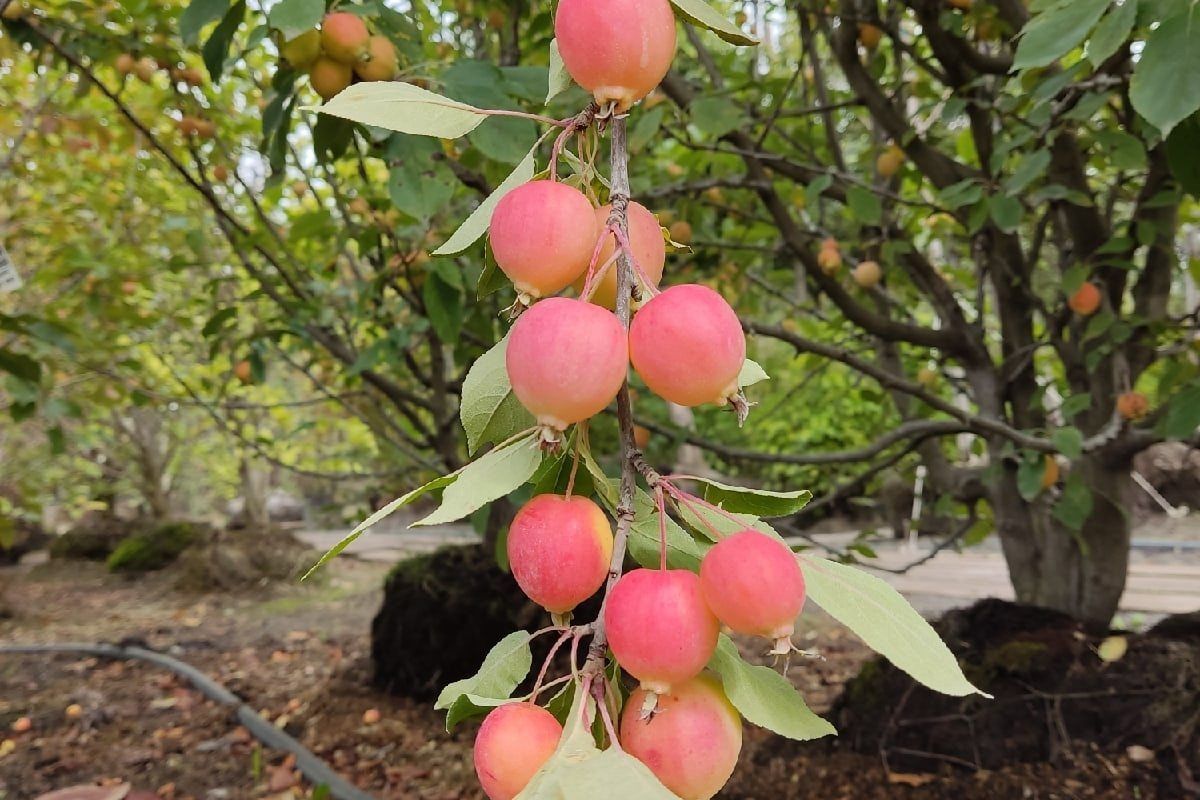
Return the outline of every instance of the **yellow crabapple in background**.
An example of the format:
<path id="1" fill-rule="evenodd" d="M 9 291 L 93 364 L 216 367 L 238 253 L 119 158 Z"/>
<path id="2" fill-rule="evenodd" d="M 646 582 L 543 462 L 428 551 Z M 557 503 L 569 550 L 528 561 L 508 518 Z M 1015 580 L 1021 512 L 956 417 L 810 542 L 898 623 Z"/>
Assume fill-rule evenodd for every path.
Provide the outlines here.
<path id="1" fill-rule="evenodd" d="M 883 275 L 882 270 L 878 262 L 871 260 L 867 260 L 859 263 L 852 272 L 852 276 L 855 282 L 862 288 L 871 288 L 879 284 Z"/>
<path id="2" fill-rule="evenodd" d="M 352 70 L 351 66 L 341 61 L 325 56 L 320 56 L 314 61 L 309 70 L 309 80 L 314 91 L 324 100 L 328 100 L 335 96 L 349 86 L 352 80 Z"/>
<path id="3" fill-rule="evenodd" d="M 575 82 L 592 93 L 601 106 L 615 101 L 618 112 L 624 111 L 654 90 L 669 70 L 676 49 L 676 30 L 674 13 L 669 0 L 560 0 L 555 15 L 555 35 L 563 62 Z"/>
<path id="4" fill-rule="evenodd" d="M 529 703 L 519 702 L 501 705 L 488 714 L 481 726 L 475 740 L 473 752 L 474 766 L 481 785 L 489 800 L 511 800 L 520 793 L 555 751 L 563 732 L 562 727 L 549 711 Z"/>
<path id="5" fill-rule="evenodd" d="M 333 12 L 324 17 L 321 24 L 320 38 L 321 48 L 326 57 L 347 64 L 354 64 L 366 54 L 369 43 L 370 35 L 366 25 L 362 18 L 349 12 Z"/>
<path id="6" fill-rule="evenodd" d="M 321 54 L 321 32 L 314 29 L 303 33 L 282 45 L 280 49 L 280 55 L 294 68 L 302 71 L 308 69 Z"/>
<path id="7" fill-rule="evenodd" d="M 353 70 L 362 81 L 389 81 L 395 78 L 398 70 L 398 59 L 396 51 L 390 40 L 386 37 L 377 35 L 370 37 L 368 45 L 367 59 L 356 63 Z"/>
<path id="8" fill-rule="evenodd" d="M 878 157 L 876 161 L 876 169 L 880 176 L 886 179 L 890 179 L 898 173 L 905 160 L 906 156 L 903 150 L 898 146 L 893 144 L 883 151 Z"/>
<path id="9" fill-rule="evenodd" d="M 671 224 L 669 228 L 669 233 L 671 240 L 680 245 L 690 245 L 693 239 L 693 229 L 690 223 L 685 220 L 680 220 Z"/>

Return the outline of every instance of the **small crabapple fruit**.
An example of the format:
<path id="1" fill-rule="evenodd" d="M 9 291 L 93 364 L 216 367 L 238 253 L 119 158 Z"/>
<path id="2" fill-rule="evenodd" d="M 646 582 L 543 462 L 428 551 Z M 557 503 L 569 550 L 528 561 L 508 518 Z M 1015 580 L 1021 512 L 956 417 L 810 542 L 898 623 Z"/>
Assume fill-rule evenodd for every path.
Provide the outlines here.
<path id="1" fill-rule="evenodd" d="M 482 724 L 476 737 L 473 754 L 475 770 L 485 793 L 490 800 L 510 800 L 520 793 L 557 748 L 563 729 L 554 716 L 541 707 L 528 703 L 511 703 L 500 706 L 489 713 Z"/>
<path id="2" fill-rule="evenodd" d="M 746 340 L 737 315 L 720 294 L 707 287 L 695 284 L 685 284 L 669 288 L 646 303 L 633 319 L 629 334 L 630 355 L 635 370 L 652 391 L 670 402 L 689 407 L 710 403 L 723 404 L 739 393 L 738 377 L 746 358 Z"/>
<path id="3" fill-rule="evenodd" d="M 331 99 L 349 86 L 352 79 L 352 69 L 350 65 L 326 56 L 320 56 L 311 65 L 309 71 L 309 80 L 314 91 L 325 101 Z"/>
<path id="4" fill-rule="evenodd" d="M 387 37 L 378 35 L 370 37 L 367 50 L 368 60 L 357 62 L 354 66 L 354 71 L 362 81 L 390 81 L 396 77 L 398 66 L 398 59 L 394 45 Z"/>
<path id="5" fill-rule="evenodd" d="M 143 57 L 134 63 L 133 72 L 143 83 L 149 83 L 153 78 L 157 70 L 157 64 L 154 59 L 147 57 Z"/>
<path id="6" fill-rule="evenodd" d="M 287 61 L 289 65 L 298 70 L 307 70 L 321 54 L 321 32 L 316 29 L 312 29 L 301 34 L 283 44 L 280 48 L 280 55 Z"/>
<path id="7" fill-rule="evenodd" d="M 571 76 L 581 86 L 592 93 L 601 107 L 614 101 L 618 114 L 644 98 L 659 84 L 669 69 L 676 50 L 675 17 L 669 0 L 560 0 L 555 16 L 555 35 L 563 62 Z"/>
<path id="8" fill-rule="evenodd" d="M 1060 477 L 1060 468 L 1058 463 L 1054 456 L 1050 454 L 1046 454 L 1044 458 L 1044 465 L 1041 485 L 1044 490 L 1048 490 L 1057 484 Z"/>
<path id="9" fill-rule="evenodd" d="M 524 407 L 532 413 L 540 424 L 551 431 L 563 431 L 569 425 L 588 419 L 603 410 L 615 397 L 626 377 L 628 365 L 628 344 L 625 330 L 613 312 L 576 299 L 553 297 L 537 302 L 520 316 L 512 328 L 506 353 L 507 372 L 514 392 Z"/>
<path id="10" fill-rule="evenodd" d="M 633 425 L 633 431 L 634 441 L 637 448 L 644 451 L 650 442 L 652 434 L 650 430 L 640 425 Z"/>
<path id="11" fill-rule="evenodd" d="M 639 203 L 631 202 L 627 208 L 628 236 L 633 255 L 643 273 L 657 286 L 663 275 L 666 257 L 666 248 L 661 227 L 656 216 Z M 615 308 L 617 291 L 617 270 L 615 262 L 596 283 L 589 301 L 611 310 Z M 614 255 L 616 244 L 612 236 L 607 236 L 597 260 L 597 268 L 605 263 Z M 611 205 L 607 205 L 595 211 L 598 230 L 604 230 L 612 210 Z M 586 270 L 573 285 L 576 290 L 582 292 L 587 279 Z"/>
<path id="12" fill-rule="evenodd" d="M 1081 316 L 1090 316 L 1098 310 L 1102 301 L 1102 295 L 1098 287 L 1093 283 L 1085 281 L 1069 299 L 1068 304 L 1072 311 Z"/>
<path id="13" fill-rule="evenodd" d="M 374 725 L 379 723 L 382 719 L 382 714 L 378 709 L 372 708 L 363 712 L 362 719 L 363 723 L 367 725 Z"/>
<path id="14" fill-rule="evenodd" d="M 669 234 L 673 242 L 686 246 L 691 244 L 694 233 L 691 224 L 685 220 L 679 220 L 670 225 L 669 230 Z"/>
<path id="15" fill-rule="evenodd" d="M 817 257 L 818 266 L 825 275 L 833 275 L 842 265 L 842 258 L 837 240 L 831 238 L 823 241 Z"/>
<path id="16" fill-rule="evenodd" d="M 723 787 L 733 773 L 742 746 L 742 725 L 740 717 L 715 679 L 702 675 L 673 687 L 669 692 L 657 698 L 657 712 L 647 719 L 640 713 L 647 700 L 645 689 L 636 690 L 625 704 L 620 726 L 619 739 L 623 749 L 647 766 L 667 789 L 684 800 L 709 800 Z"/>
<path id="17" fill-rule="evenodd" d="M 1117 398 L 1116 406 L 1119 414 L 1125 421 L 1134 421 L 1144 418 L 1149 412 L 1149 400 L 1145 395 L 1139 392 L 1126 392 Z"/>
<path id="18" fill-rule="evenodd" d="M 130 53 L 120 53 L 114 61 L 114 67 L 121 76 L 126 76 L 135 70 L 136 60 Z"/>
<path id="19" fill-rule="evenodd" d="M 504 195 L 494 210 L 489 227 L 489 237 L 497 265 L 514 284 L 518 292 L 536 298 L 554 294 L 569 286 L 587 270 L 600 233 L 596 213 L 585 195 L 577 189 L 557 181 L 539 180 L 529 182 Z"/>
<path id="20" fill-rule="evenodd" d="M 563 616 L 598 591 L 606 579 L 612 557 L 613 537 L 611 526 L 603 511 L 588 498 L 544 494 L 534 498 L 520 509 L 510 526 L 507 541 L 507 553 L 512 572 L 522 591 L 533 601 L 555 615 Z"/>
<path id="21" fill-rule="evenodd" d="M 214 180 L 219 183 L 223 183 L 227 181 L 229 177 L 229 173 L 228 168 L 221 164 L 219 164 L 214 166 L 212 172 Z"/>
<path id="22" fill-rule="evenodd" d="M 803 574 L 794 554 L 781 542 L 759 531 L 747 529 L 724 538 L 705 554 L 700 569 L 700 582 L 705 601 L 720 621 L 737 633 L 765 637 L 776 642 L 778 652 L 788 652 L 796 618 L 802 609 L 805 597 L 805 584 Z"/>
<path id="23" fill-rule="evenodd" d="M 869 51 L 874 51 L 882 40 L 883 32 L 879 27 L 869 23 L 859 23 L 858 28 L 858 38 L 862 45 Z"/>
<path id="24" fill-rule="evenodd" d="M 321 47 L 325 56 L 348 65 L 359 61 L 367 52 L 370 35 L 365 22 L 360 16 L 347 12 L 332 12 L 323 18 L 320 31 Z"/>
<path id="25" fill-rule="evenodd" d="M 885 179 L 890 179 L 898 173 L 906 158 L 905 152 L 896 145 L 891 145 L 879 155 L 876 161 L 876 168 L 879 175 Z"/>
<path id="26" fill-rule="evenodd" d="M 869 289 L 879 284 L 882 279 L 882 270 L 877 261 L 862 261 L 855 268 L 852 273 L 853 280 L 861 287 Z"/>
<path id="27" fill-rule="evenodd" d="M 643 688 L 658 694 L 699 675 L 716 650 L 720 624 L 704 600 L 699 577 L 688 570 L 661 570 L 637 569 L 623 575 L 609 592 L 604 608 L 603 619 L 612 653 L 624 670 L 640 680 Z"/>

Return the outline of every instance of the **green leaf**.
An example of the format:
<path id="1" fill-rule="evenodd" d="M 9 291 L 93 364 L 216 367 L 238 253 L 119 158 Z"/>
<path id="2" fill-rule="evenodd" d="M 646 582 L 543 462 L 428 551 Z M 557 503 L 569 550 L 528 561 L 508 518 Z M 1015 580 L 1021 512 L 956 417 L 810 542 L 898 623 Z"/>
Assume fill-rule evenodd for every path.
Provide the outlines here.
<path id="1" fill-rule="evenodd" d="M 859 569 L 805 554 L 798 557 L 805 576 L 808 596 L 827 613 L 847 627 L 874 650 L 887 658 L 896 666 L 930 689 L 953 696 L 963 696 L 981 692 L 967 681 L 954 655 L 928 623 L 898 592 L 882 580 Z"/>
<path id="2" fill-rule="evenodd" d="M 725 97 L 711 96 L 695 100 L 689 109 L 692 124 L 701 132 L 715 139 L 719 138 L 743 125 L 745 120 L 743 109 Z"/>
<path id="3" fill-rule="evenodd" d="M 724 484 L 704 477 L 695 477 L 694 480 L 704 485 L 704 499 L 710 503 L 718 505 L 726 511 L 737 513 L 745 513 L 761 517 L 781 517 L 793 514 L 805 507 L 812 500 L 812 493 L 807 490 L 780 492 L 754 489 Z"/>
<path id="4" fill-rule="evenodd" d="M 739 388 L 744 389 L 760 382 L 770 380 L 769 376 L 761 365 L 751 359 L 746 359 L 737 379 Z"/>
<path id="5" fill-rule="evenodd" d="M 786 542 L 775 529 L 759 518 L 750 514 L 722 513 L 701 505 L 682 504 L 678 509 L 678 513 L 684 523 L 704 537 L 715 543 L 725 536 L 747 529 L 757 530 L 785 544 Z"/>
<path id="6" fill-rule="evenodd" d="M 847 203 L 854 219 L 864 224 L 871 225 L 878 225 L 882 220 L 882 204 L 880 199 L 875 193 L 858 186 L 852 186 L 846 191 Z"/>
<path id="7" fill-rule="evenodd" d="M 428 274 L 422 290 L 422 294 L 428 319 L 435 333 L 443 343 L 452 344 L 457 340 L 465 314 L 462 291 L 457 287 L 450 285 L 435 269 Z"/>
<path id="8" fill-rule="evenodd" d="M 939 192 L 941 204 L 952 210 L 975 204 L 983 198 L 983 188 L 973 180 L 968 179 L 947 187 Z"/>
<path id="9" fill-rule="evenodd" d="M 1033 452 L 1027 452 L 1018 467 L 1017 478 L 1018 491 L 1026 501 L 1032 501 L 1044 490 L 1043 483 L 1046 466 L 1044 454 Z"/>
<path id="10" fill-rule="evenodd" d="M 505 363 L 505 357 L 508 340 L 507 336 L 473 363 L 463 383 L 460 418 L 467 436 L 468 452 L 473 454 L 481 444 L 502 441 L 536 424 L 533 416 L 527 412 L 512 392 Z"/>
<path id="11" fill-rule="evenodd" d="M 1062 57 L 1081 43 L 1109 6 L 1109 0 L 1070 0 L 1054 6 L 1034 16 L 1022 31 L 1013 65 L 1013 70 L 1020 70 L 1048 65 Z"/>
<path id="12" fill-rule="evenodd" d="M 1195 77 L 1200 74 L 1200 4 L 1191 3 L 1187 9 L 1163 21 L 1150 35 L 1134 70 L 1130 85 L 1130 100 L 1138 113 L 1167 136 L 1182 121 L 1200 109 L 1200 82 Z"/>
<path id="13" fill-rule="evenodd" d="M 836 729 L 827 721 L 818 716 L 810 710 L 797 690 L 780 674 L 767 666 L 753 666 L 745 662 L 731 639 L 723 633 L 719 639 L 717 650 L 707 666 L 720 678 L 725 692 L 730 701 L 747 720 L 780 735 L 799 741 L 806 741 L 836 734 Z"/>
<path id="14" fill-rule="evenodd" d="M 516 688 L 528 675 L 532 666 L 532 653 L 530 648 L 531 634 L 526 631 L 517 631 L 508 635 L 493 647 L 476 673 L 470 677 L 450 683 L 440 692 L 435 705 L 435 710 L 449 709 L 463 695 L 475 695 L 481 697 L 509 697 Z"/>
<path id="15" fill-rule="evenodd" d="M 1166 151 L 1168 162 L 1172 172 L 1185 191 L 1196 197 L 1200 197 L 1200 114 L 1194 114 L 1173 130 L 1166 141 Z"/>
<path id="16" fill-rule="evenodd" d="M 1080 531 L 1091 512 L 1093 505 L 1093 497 L 1080 472 L 1076 470 L 1069 474 L 1064 484 L 1062 493 L 1052 509 L 1053 516 L 1070 530 Z"/>
<path id="17" fill-rule="evenodd" d="M 612 747 L 604 751 L 599 750 L 587 721 L 594 718 L 594 702 L 587 694 L 575 689 L 572 705 L 566 716 L 563 736 L 555 752 L 514 800 L 611 800 L 616 797 L 626 800 L 678 800 L 677 796 L 665 788 L 645 765 L 622 750 Z"/>
<path id="18" fill-rule="evenodd" d="M 403 133 L 451 139 L 461 137 L 474 130 L 489 117 L 486 111 L 404 82 L 374 81 L 354 84 L 321 106 L 308 109 L 357 122 Z"/>
<path id="19" fill-rule="evenodd" d="M 316 564 L 307 571 L 301 580 L 305 580 L 330 561 L 339 555 L 352 543 L 372 527 L 399 509 L 410 504 L 427 493 L 451 484 L 457 479 L 459 472 L 440 477 L 413 490 L 392 501 L 366 519 L 322 556 Z"/>
<path id="20" fill-rule="evenodd" d="M 656 503 L 648 493 L 640 489 L 635 496 L 635 520 L 631 528 L 628 544 L 629 554 L 643 567 L 658 568 L 661 562 L 661 533 Z M 698 571 L 705 549 L 668 515 L 667 524 L 667 563 L 670 568 Z M 609 510 L 615 514 L 615 508 L 610 505 Z"/>
<path id="21" fill-rule="evenodd" d="M 1164 415 L 1158 426 L 1158 432 L 1167 438 L 1182 439 L 1189 437 L 1200 427 L 1200 383 L 1195 383 L 1183 389 L 1169 401 Z"/>
<path id="22" fill-rule="evenodd" d="M 1017 199 L 1006 195 L 993 195 L 989 200 L 989 216 L 1002 231 L 1010 233 L 1015 231 L 1019 226 L 1023 213 L 1023 207 Z"/>
<path id="23" fill-rule="evenodd" d="M 550 57 L 548 83 L 548 92 L 546 98 L 547 104 L 557 96 L 570 87 L 573 81 L 562 60 L 560 51 L 556 40 L 552 40 L 550 47 Z"/>
<path id="24" fill-rule="evenodd" d="M 268 16 L 270 26 L 280 31 L 285 41 L 289 40 L 316 27 L 325 13 L 325 0 L 282 0 L 271 9 Z"/>
<path id="25" fill-rule="evenodd" d="M 199 41 L 200 32 L 205 26 L 222 18 L 229 8 L 230 0 L 193 0 L 179 17 L 179 34 L 186 45 L 193 46 Z"/>
<path id="26" fill-rule="evenodd" d="M 447 711 L 446 724 L 446 732 L 451 732 L 459 724 L 468 719 L 485 715 L 499 706 L 522 701 L 511 698 L 494 698 L 473 694 L 465 694 L 460 696 L 452 703 Z"/>
<path id="27" fill-rule="evenodd" d="M 1093 66 L 1098 67 L 1118 50 L 1128 39 L 1136 20 L 1138 5 L 1137 0 L 1124 0 L 1121 4 L 1112 8 L 1095 29 L 1086 47 L 1086 54 Z"/>
<path id="28" fill-rule="evenodd" d="M 1051 161 L 1051 153 L 1047 150 L 1041 149 L 1024 156 L 1004 183 L 1004 191 L 1010 195 L 1016 195 L 1022 193 L 1033 182 L 1044 175 Z"/>
<path id="29" fill-rule="evenodd" d="M 529 436 L 521 439 L 507 447 L 494 449 L 466 467 L 459 474 L 459 478 L 443 492 L 441 505 L 432 513 L 409 527 L 437 525 L 462 519 L 487 504 L 514 491 L 532 477 L 541 461 L 541 454 L 536 437 Z"/>
<path id="30" fill-rule="evenodd" d="M 41 377 L 41 364 L 29 356 L 6 347 L 0 347 L 0 371 L 7 372 L 20 379 L 32 384 L 37 384 Z"/>
<path id="31" fill-rule="evenodd" d="M 1061 454 L 1072 460 L 1079 458 L 1082 454 L 1083 435 L 1076 427 L 1068 427 L 1055 430 L 1050 440 Z"/>
<path id="32" fill-rule="evenodd" d="M 432 253 L 436 256 L 454 255 L 468 248 L 486 233 L 496 206 L 507 193 L 531 180 L 535 173 L 535 156 L 541 139 L 526 156 L 495 190 L 473 211 L 448 240 Z"/>
<path id="33" fill-rule="evenodd" d="M 215 82 L 220 80 L 233 38 L 242 22 L 245 15 L 246 4 L 245 0 L 238 0 L 229 10 L 219 23 L 203 46 L 202 51 L 203 59 L 211 78 Z"/>
<path id="34" fill-rule="evenodd" d="M 693 24 L 707 29 L 715 33 L 723 40 L 735 45 L 755 45 L 759 43 L 757 39 L 743 31 L 702 0 L 670 0 L 682 17 Z"/>
<path id="35" fill-rule="evenodd" d="M 811 206 L 815 208 L 824 192 L 833 185 L 833 176 L 826 174 L 822 174 L 809 183 L 805 188 L 805 202 L 807 206 Z"/>

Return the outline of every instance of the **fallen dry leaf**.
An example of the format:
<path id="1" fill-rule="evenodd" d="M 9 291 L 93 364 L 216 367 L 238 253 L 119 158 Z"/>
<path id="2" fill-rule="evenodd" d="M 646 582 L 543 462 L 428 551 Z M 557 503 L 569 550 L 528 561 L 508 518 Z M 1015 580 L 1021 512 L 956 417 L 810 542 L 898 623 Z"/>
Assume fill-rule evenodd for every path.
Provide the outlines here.
<path id="1" fill-rule="evenodd" d="M 890 784 L 906 785 L 913 787 L 920 787 L 936 779 L 936 776 L 928 774 L 914 774 L 906 773 L 888 772 L 887 779 Z"/>

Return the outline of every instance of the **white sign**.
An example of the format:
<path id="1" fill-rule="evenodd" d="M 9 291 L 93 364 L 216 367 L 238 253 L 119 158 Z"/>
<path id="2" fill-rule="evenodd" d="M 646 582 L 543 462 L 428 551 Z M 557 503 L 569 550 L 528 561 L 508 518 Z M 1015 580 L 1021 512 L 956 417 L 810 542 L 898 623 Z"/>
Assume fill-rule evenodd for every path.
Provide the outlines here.
<path id="1" fill-rule="evenodd" d="M 12 292 L 21 288 L 23 284 L 21 278 L 4 247 L 0 243 L 0 293 Z"/>

